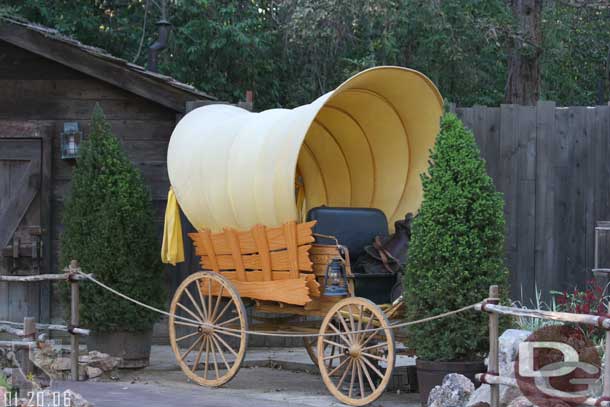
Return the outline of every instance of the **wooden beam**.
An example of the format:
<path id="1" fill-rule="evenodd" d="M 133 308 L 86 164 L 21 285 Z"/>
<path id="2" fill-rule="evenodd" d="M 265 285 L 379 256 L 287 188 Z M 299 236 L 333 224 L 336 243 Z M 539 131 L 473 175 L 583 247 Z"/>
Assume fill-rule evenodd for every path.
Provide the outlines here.
<path id="1" fill-rule="evenodd" d="M 99 51 L 91 50 L 72 44 L 18 24 L 0 21 L 0 39 L 24 49 L 121 88 L 178 112 L 184 112 L 187 101 L 199 99 L 214 99 L 202 93 L 173 86 L 162 78 L 136 71 L 138 67 L 130 65 L 126 61 L 103 54 Z"/>

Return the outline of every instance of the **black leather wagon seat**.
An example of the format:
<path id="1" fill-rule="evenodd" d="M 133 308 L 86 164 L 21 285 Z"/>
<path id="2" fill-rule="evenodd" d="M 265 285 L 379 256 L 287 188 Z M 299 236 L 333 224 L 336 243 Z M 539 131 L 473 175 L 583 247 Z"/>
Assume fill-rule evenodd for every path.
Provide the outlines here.
<path id="1" fill-rule="evenodd" d="M 363 251 L 366 245 L 370 245 L 376 236 L 387 236 L 389 232 L 387 219 L 385 215 L 381 210 L 374 208 L 352 208 L 320 206 L 310 209 L 307 214 L 307 221 L 316 220 L 317 222 L 313 229 L 314 233 L 334 236 L 338 239 L 340 244 L 347 247 L 349 251 L 350 262 L 353 264 Z M 331 244 L 334 242 L 327 239 L 316 236 L 316 243 L 325 244 Z"/>

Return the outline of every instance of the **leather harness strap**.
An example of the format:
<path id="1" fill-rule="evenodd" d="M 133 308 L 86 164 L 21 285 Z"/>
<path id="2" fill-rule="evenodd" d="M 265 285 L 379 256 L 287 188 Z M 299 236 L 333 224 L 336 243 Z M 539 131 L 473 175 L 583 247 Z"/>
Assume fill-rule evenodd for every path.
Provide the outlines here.
<path id="1" fill-rule="evenodd" d="M 373 243 L 374 248 L 378 251 L 384 267 L 389 273 L 394 273 L 394 271 L 390 266 L 388 257 L 394 260 L 395 260 L 391 254 L 383 247 L 380 236 L 376 236 Z"/>

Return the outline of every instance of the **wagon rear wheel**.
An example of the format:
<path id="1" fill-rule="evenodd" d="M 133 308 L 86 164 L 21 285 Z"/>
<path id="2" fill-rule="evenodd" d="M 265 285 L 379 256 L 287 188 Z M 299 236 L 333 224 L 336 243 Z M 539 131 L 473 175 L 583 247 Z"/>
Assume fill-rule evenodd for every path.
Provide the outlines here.
<path id="1" fill-rule="evenodd" d="M 247 324 L 245 308 L 235 288 L 226 278 L 211 272 L 199 272 L 189 276 L 178 288 L 171 303 L 169 322 L 170 342 L 178 363 L 185 374 L 196 383 L 207 386 L 220 386 L 226 383 L 236 375 L 244 358 L 247 345 Z"/>
<path id="2" fill-rule="evenodd" d="M 325 384 L 329 391 L 341 402 L 354 406 L 363 406 L 376 400 L 384 391 L 390 379 L 395 361 L 395 354 L 393 334 L 385 315 L 379 307 L 367 299 L 352 297 L 338 302 L 327 314 L 322 323 L 318 339 L 317 350 L 318 366 Z M 371 332 L 361 332 L 373 328 L 381 328 Z"/>

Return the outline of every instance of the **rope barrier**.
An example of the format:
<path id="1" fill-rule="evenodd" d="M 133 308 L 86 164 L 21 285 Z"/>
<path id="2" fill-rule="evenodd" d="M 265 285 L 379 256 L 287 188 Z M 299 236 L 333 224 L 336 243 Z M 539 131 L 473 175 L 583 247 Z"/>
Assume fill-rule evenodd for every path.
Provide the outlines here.
<path id="1" fill-rule="evenodd" d="M 90 274 L 86 274 L 80 270 L 76 270 L 77 273 L 84 276 L 94 283 L 112 293 L 124 299 L 149 310 L 163 315 L 206 328 L 212 328 L 221 332 L 227 332 L 252 335 L 282 337 L 305 337 L 336 336 L 336 333 L 319 333 L 297 332 L 273 331 L 254 331 L 235 329 L 188 318 L 173 314 L 154 307 L 132 298 L 114 289 L 99 281 Z M 474 310 L 476 306 L 481 304 L 481 301 L 467 306 L 440 314 L 412 321 L 405 321 L 389 325 L 385 327 L 370 328 L 353 331 L 349 331 L 353 334 L 368 333 L 382 331 L 388 329 L 395 329 L 424 323 L 448 317 L 470 310 Z"/>

